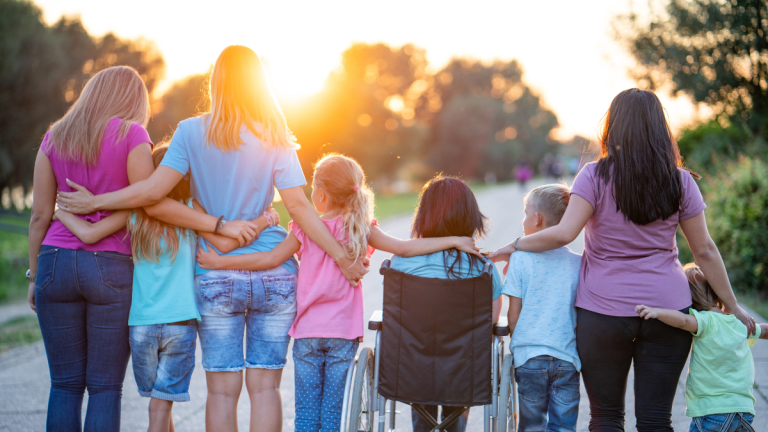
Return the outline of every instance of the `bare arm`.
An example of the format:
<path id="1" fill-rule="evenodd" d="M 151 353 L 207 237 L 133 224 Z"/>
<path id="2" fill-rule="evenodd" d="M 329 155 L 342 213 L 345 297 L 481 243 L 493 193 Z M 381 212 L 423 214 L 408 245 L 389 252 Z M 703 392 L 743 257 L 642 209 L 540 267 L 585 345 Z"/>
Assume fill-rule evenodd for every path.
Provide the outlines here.
<path id="1" fill-rule="evenodd" d="M 29 255 L 30 275 L 36 278 L 38 256 L 40 252 L 41 246 L 51 222 L 54 213 L 57 189 L 57 183 L 49 159 L 40 149 L 36 158 L 33 177 L 33 203 L 30 222 L 28 242 L 29 248 Z M 28 291 L 28 302 L 32 310 L 36 312 L 35 297 L 35 283 L 30 283 Z"/>
<path id="2" fill-rule="evenodd" d="M 494 324 L 498 323 L 499 318 L 501 310 L 503 306 L 502 296 L 500 296 L 495 300 L 493 301 L 492 310 L 492 323 Z"/>
<path id="3" fill-rule="evenodd" d="M 118 191 L 95 196 L 85 188 L 68 180 L 68 185 L 77 191 L 69 193 L 65 192 L 59 194 L 58 202 L 61 208 L 76 214 L 87 214 L 97 210 L 108 210 L 143 207 L 149 215 L 166 223 L 200 232 L 214 232 L 218 217 L 198 213 L 184 205 L 168 198 L 166 196 L 184 176 L 177 171 L 164 166 L 154 169 L 151 152 L 151 147 L 147 142 L 133 149 L 129 154 L 127 162 L 127 174 L 131 185 Z M 238 240 L 241 246 L 251 243 L 256 237 L 257 229 L 252 223 L 244 221 L 234 221 L 226 223 L 221 231 L 222 235 Z"/>
<path id="4" fill-rule="evenodd" d="M 511 336 L 514 332 L 515 328 L 520 316 L 522 307 L 522 299 L 518 297 L 510 296 L 510 302 L 508 312 L 508 323 L 510 331 Z"/>
<path id="5" fill-rule="evenodd" d="M 370 245 L 377 249 L 391 253 L 398 256 L 407 257 L 422 255 L 454 248 L 477 256 L 483 258 L 475 244 L 474 238 L 466 237 L 447 237 L 423 238 L 407 240 L 403 240 L 390 236 L 382 231 L 378 226 L 372 225 L 369 240 Z"/>
<path id="6" fill-rule="evenodd" d="M 768 324 L 760 324 L 761 331 L 759 339 L 768 339 Z"/>
<path id="7" fill-rule="evenodd" d="M 59 220 L 77 237 L 86 244 L 93 244 L 110 235 L 126 227 L 126 223 L 130 212 L 127 210 L 118 211 L 97 222 L 93 223 L 84 220 L 66 211 L 59 209 L 54 214 L 54 220 Z"/>
<path id="8" fill-rule="evenodd" d="M 521 250 L 531 252 L 541 252 L 556 249 L 573 242 L 584 228 L 594 212 L 593 206 L 581 196 L 573 194 L 570 198 L 569 204 L 559 224 L 530 235 L 518 239 L 518 246 Z M 508 263 L 511 254 L 517 250 L 511 243 L 492 253 L 489 257 L 495 262 L 504 261 Z M 503 271 L 506 275 L 508 264 Z"/>
<path id="9" fill-rule="evenodd" d="M 300 247 L 300 243 L 292 232 L 283 241 L 272 250 L 268 252 L 259 252 L 235 256 L 220 256 L 213 250 L 206 252 L 200 247 L 198 253 L 198 263 L 201 268 L 208 269 L 249 270 L 265 270 L 274 268 L 280 265 L 296 253 Z"/>
<path id="10" fill-rule="evenodd" d="M 328 255 L 332 257 L 352 286 L 357 286 L 360 280 L 369 270 L 364 264 L 364 260 L 356 259 L 350 259 L 343 248 L 331 234 L 314 209 L 307 200 L 300 186 L 279 191 L 285 205 L 291 217 L 307 235 L 313 241 L 323 249 Z"/>
<path id="11" fill-rule="evenodd" d="M 729 311 L 742 321 L 746 326 L 750 335 L 755 333 L 755 324 L 751 317 L 740 307 L 732 290 L 722 258 L 717 247 L 708 232 L 704 211 L 689 219 L 680 222 L 680 226 L 697 263 L 706 277 L 707 281 Z"/>
<path id="12" fill-rule="evenodd" d="M 650 319 L 657 319 L 670 326 L 694 333 L 698 331 L 698 322 L 693 315 L 684 314 L 679 311 L 659 308 L 653 308 L 642 305 L 636 306 L 636 311 L 639 316 L 647 320 Z"/>
<path id="13" fill-rule="evenodd" d="M 206 232 L 201 232 L 200 234 L 207 242 L 211 244 L 219 251 L 224 254 L 228 253 L 240 247 L 239 242 L 236 240 L 224 236 Z M 263 229 L 269 226 L 269 220 L 263 215 L 251 221 L 256 225 L 258 230 L 256 237 L 258 237 Z M 279 213 L 270 206 L 267 211 L 272 215 L 275 225 L 279 224 Z M 194 210 L 199 212 L 206 213 L 205 209 L 196 201 L 193 201 Z"/>

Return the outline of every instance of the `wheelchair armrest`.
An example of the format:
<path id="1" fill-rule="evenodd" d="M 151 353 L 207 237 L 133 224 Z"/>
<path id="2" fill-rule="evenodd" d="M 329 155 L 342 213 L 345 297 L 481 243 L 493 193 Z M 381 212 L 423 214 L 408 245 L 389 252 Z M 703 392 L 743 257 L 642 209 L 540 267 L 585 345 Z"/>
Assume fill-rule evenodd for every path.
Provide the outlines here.
<path id="1" fill-rule="evenodd" d="M 368 324 L 368 329 L 371 330 L 380 331 L 382 328 L 383 314 L 382 310 L 376 310 L 372 314 Z"/>
<path id="2" fill-rule="evenodd" d="M 510 332 L 509 330 L 507 317 L 501 316 L 498 321 L 493 328 L 493 335 L 498 336 L 504 337 L 505 336 L 509 336 Z"/>

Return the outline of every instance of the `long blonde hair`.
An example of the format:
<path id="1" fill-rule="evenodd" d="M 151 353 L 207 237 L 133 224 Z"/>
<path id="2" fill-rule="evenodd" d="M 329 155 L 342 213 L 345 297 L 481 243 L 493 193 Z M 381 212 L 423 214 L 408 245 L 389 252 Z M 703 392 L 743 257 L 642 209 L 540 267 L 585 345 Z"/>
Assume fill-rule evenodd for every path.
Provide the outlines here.
<path id="1" fill-rule="evenodd" d="M 142 208 L 134 209 L 134 216 L 130 219 L 127 227 L 131 235 L 131 239 L 134 261 L 150 261 L 159 264 L 160 255 L 169 254 L 173 263 L 178 251 L 180 242 L 178 230 L 174 226 L 167 224 L 149 216 Z M 190 180 L 182 179 L 167 196 L 178 201 L 187 201 L 190 197 Z M 155 168 L 159 166 L 168 148 L 168 141 L 155 146 L 152 155 Z"/>
<path id="2" fill-rule="evenodd" d="M 281 145 L 298 148 L 295 137 L 288 127 L 280 106 L 272 90 L 265 70 L 257 54 L 247 47 L 234 45 L 225 48 L 217 59 L 209 81 L 209 95 L 211 102 L 211 111 L 202 116 L 208 121 L 206 136 L 206 144 L 212 144 L 223 151 L 238 150 L 243 141 L 240 137 L 241 126 L 245 125 L 250 131 L 264 142 L 277 146 Z"/>
<path id="3" fill-rule="evenodd" d="M 368 239 L 371 224 L 373 220 L 374 200 L 374 195 L 365 182 L 365 175 L 361 167 L 354 159 L 339 154 L 327 154 L 315 164 L 314 179 L 315 186 L 323 190 L 334 206 L 343 208 L 344 231 L 346 235 L 346 252 L 348 257 L 354 259 L 364 257 L 367 251 Z"/>
<path id="4" fill-rule="evenodd" d="M 55 149 L 58 155 L 64 159 L 79 161 L 87 165 L 92 165 L 98 162 L 105 128 L 111 119 L 116 118 L 123 120 L 118 133 L 118 139 L 124 139 L 132 123 L 136 123 L 146 127 L 150 114 L 149 96 L 145 84 L 135 69 L 127 66 L 115 66 L 100 71 L 87 82 L 80 96 L 63 117 L 50 127 L 50 138 L 52 145 L 47 149 Z"/>
<path id="5" fill-rule="evenodd" d="M 689 287 L 691 290 L 693 308 L 699 311 L 708 311 L 715 307 L 722 309 L 723 305 L 722 301 L 713 290 L 699 266 L 694 263 L 688 263 L 683 268 L 689 283 Z"/>

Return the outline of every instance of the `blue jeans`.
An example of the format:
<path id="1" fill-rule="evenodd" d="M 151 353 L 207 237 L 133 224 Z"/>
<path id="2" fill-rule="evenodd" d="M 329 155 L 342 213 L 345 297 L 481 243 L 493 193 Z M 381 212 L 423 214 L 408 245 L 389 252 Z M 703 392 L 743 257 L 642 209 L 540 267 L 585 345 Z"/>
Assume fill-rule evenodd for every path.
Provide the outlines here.
<path id="1" fill-rule="evenodd" d="M 306 338 L 294 340 L 293 352 L 295 375 L 295 431 L 300 432 L 337 432 L 340 427 L 341 413 L 347 369 L 357 350 L 359 343 L 357 339 L 353 340 L 334 338 Z"/>
<path id="2" fill-rule="evenodd" d="M 191 320 L 185 325 L 173 325 L 167 324 L 130 326 L 130 341 L 133 370 L 138 389 L 141 396 L 176 402 L 189 401 L 190 397 L 188 392 L 195 365 L 195 353 L 197 333 L 197 320 Z"/>
<path id="3" fill-rule="evenodd" d="M 47 431 L 119 431 L 120 426 L 122 386 L 130 353 L 128 319 L 131 302 L 133 263 L 130 256 L 112 252 L 92 252 L 44 246 L 39 253 L 35 294 L 37 313 L 47 356 L 51 380 L 47 417 Z M 89 395 L 88 406 L 83 430 L 81 424 L 83 395 L 87 388 Z"/>
<path id="4" fill-rule="evenodd" d="M 296 314 L 296 285 L 297 277 L 281 266 L 273 269 L 261 271 L 215 270 L 196 276 L 195 280 L 196 298 L 202 321 L 198 328 L 202 353 L 202 363 L 204 370 L 210 372 L 239 371 L 245 368 L 282 369 L 285 364 L 290 337 L 288 333 Z M 246 340 L 245 357 L 243 349 L 244 331 Z"/>
<path id="5" fill-rule="evenodd" d="M 441 406 L 441 417 L 438 419 L 438 406 L 434 405 L 423 405 L 423 407 L 435 420 L 442 421 L 455 411 L 463 408 L 462 407 L 446 406 Z M 433 430 L 430 424 L 426 421 L 414 410 L 411 411 L 413 432 L 430 432 Z M 469 413 L 469 408 L 455 421 L 446 429 L 446 432 L 465 432 Z"/>
<path id="6" fill-rule="evenodd" d="M 752 423 L 754 419 L 753 415 L 749 413 L 731 413 L 727 414 L 715 414 L 693 418 L 691 422 L 689 432 L 755 432 Z"/>
<path id="7" fill-rule="evenodd" d="M 579 373 L 571 363 L 549 356 L 544 355 L 531 358 L 523 365 L 515 369 L 515 378 L 518 385 L 518 393 L 520 412 L 519 428 L 521 432 L 530 431 L 546 431 L 556 432 L 575 431 L 578 415 L 578 408 L 580 399 L 579 382 Z"/>

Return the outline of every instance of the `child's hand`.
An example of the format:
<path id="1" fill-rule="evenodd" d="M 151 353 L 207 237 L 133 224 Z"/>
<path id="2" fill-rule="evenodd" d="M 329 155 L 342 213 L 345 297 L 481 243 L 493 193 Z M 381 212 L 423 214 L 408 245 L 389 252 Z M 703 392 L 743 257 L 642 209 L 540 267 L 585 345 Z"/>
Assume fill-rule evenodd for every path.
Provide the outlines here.
<path id="1" fill-rule="evenodd" d="M 460 251 L 465 252 L 469 254 L 475 255 L 481 258 L 483 258 L 479 251 L 479 248 L 475 244 L 474 238 L 468 237 L 455 237 L 455 245 L 454 247 Z"/>
<path id="2" fill-rule="evenodd" d="M 635 309 L 637 314 L 641 317 L 647 320 L 650 319 L 658 319 L 658 309 L 645 306 L 646 305 L 637 305 Z"/>
<path id="3" fill-rule="evenodd" d="M 212 247 L 209 247 L 209 251 L 205 251 L 201 245 L 197 256 L 198 264 L 201 268 L 209 270 L 213 270 L 218 269 L 218 262 L 220 257 Z"/>
<path id="4" fill-rule="evenodd" d="M 280 224 L 280 219 L 279 214 L 271 205 L 267 208 L 267 212 L 273 217 L 274 221 L 274 226 L 276 226 Z"/>

